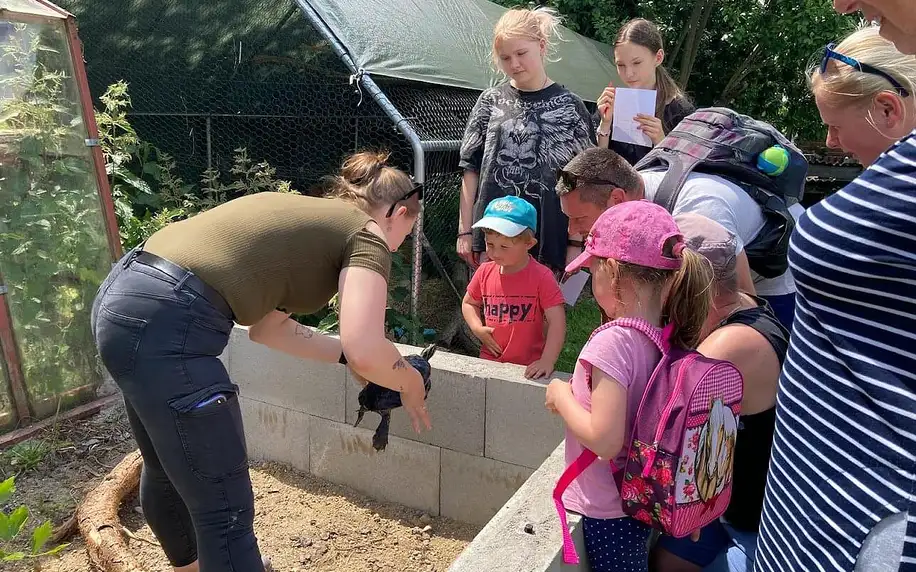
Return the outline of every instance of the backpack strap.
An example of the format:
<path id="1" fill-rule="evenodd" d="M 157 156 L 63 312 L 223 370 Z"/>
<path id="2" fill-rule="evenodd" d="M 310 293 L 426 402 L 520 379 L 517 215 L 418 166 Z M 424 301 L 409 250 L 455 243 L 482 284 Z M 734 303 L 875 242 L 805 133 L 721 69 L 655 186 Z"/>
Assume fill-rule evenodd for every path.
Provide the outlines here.
<path id="1" fill-rule="evenodd" d="M 566 468 L 557 483 L 553 492 L 553 500 L 560 519 L 563 541 L 563 559 L 566 564 L 579 564 L 579 558 L 569 530 L 565 507 L 562 501 L 562 495 L 572 482 L 584 472 L 598 457 L 594 452 L 585 448 L 578 458 Z"/>

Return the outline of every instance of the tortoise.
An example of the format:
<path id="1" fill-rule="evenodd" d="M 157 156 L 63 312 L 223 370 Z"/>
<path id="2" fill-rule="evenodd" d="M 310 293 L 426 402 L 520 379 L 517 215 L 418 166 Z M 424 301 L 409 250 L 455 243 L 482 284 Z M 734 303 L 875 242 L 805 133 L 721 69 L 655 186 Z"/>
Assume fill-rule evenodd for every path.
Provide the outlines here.
<path id="1" fill-rule="evenodd" d="M 372 440 L 373 446 L 376 451 L 383 451 L 387 446 L 390 426 L 391 410 L 402 406 L 400 392 L 377 385 L 370 382 L 359 392 L 358 399 L 360 406 L 354 426 L 358 426 L 367 410 L 378 413 L 381 419 Z M 404 359 L 420 372 L 424 382 L 426 399 L 431 388 L 431 367 L 429 362 L 439 346 L 435 343 L 428 346 L 418 355 L 405 356 Z"/>

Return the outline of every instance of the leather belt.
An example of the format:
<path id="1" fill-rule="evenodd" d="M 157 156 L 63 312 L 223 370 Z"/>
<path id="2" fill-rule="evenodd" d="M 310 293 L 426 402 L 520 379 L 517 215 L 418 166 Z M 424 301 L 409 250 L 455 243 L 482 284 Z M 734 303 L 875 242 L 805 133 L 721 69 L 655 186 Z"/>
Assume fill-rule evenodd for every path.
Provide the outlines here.
<path id="1" fill-rule="evenodd" d="M 189 287 L 212 304 L 218 310 L 230 319 L 235 319 L 231 308 L 221 294 L 189 270 L 168 260 L 146 251 L 141 251 L 133 260 L 156 269 Z"/>

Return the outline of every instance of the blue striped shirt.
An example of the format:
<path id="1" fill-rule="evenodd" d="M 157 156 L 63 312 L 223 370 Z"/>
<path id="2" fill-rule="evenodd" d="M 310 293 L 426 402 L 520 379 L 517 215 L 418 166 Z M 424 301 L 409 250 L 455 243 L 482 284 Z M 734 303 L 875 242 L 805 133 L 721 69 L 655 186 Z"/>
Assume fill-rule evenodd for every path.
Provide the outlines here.
<path id="1" fill-rule="evenodd" d="M 916 131 L 881 156 L 878 161 L 850 185 L 809 209 L 801 218 L 792 239 L 789 259 L 797 287 L 796 314 L 789 352 L 780 381 L 777 423 L 756 561 L 756 571 L 852 571 L 864 539 L 878 521 L 903 511 L 908 519 L 901 571 L 916 572 L 916 323 Z"/>

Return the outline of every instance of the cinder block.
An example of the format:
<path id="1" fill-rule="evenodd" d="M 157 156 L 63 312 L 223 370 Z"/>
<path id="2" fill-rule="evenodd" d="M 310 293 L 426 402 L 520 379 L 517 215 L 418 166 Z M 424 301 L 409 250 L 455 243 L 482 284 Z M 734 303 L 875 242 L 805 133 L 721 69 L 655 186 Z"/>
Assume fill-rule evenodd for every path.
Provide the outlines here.
<path id="1" fill-rule="evenodd" d="M 309 422 L 310 416 L 304 413 L 275 405 L 241 397 L 240 402 L 249 456 L 250 460 L 281 462 L 304 472 L 309 471 Z"/>
<path id="2" fill-rule="evenodd" d="M 521 373 L 516 380 L 490 379 L 487 386 L 486 423 L 486 436 L 485 457 L 534 469 L 541 465 L 564 437 L 565 427 L 562 417 L 549 413 L 545 407 L 546 383 L 525 380 Z M 553 377 L 565 379 L 565 375 L 558 374 Z"/>
<path id="3" fill-rule="evenodd" d="M 529 468 L 453 451 L 441 449 L 441 462 L 440 509 L 442 516 L 473 524 L 485 525 L 527 480 L 534 471 Z"/>
<path id="4" fill-rule="evenodd" d="M 245 329 L 237 327 L 230 340 L 231 379 L 240 386 L 241 394 L 252 399 L 335 421 L 345 421 L 345 393 L 346 375 L 344 366 L 300 359 L 256 343 L 249 340 Z"/>
<path id="5" fill-rule="evenodd" d="M 424 429 L 419 435 L 413 430 L 409 416 L 402 408 L 393 412 L 390 433 L 404 438 L 479 456 L 484 455 L 485 401 L 487 378 L 462 367 L 461 361 L 470 358 L 438 351 L 431 361 L 433 368 L 431 380 L 432 384 L 427 405 L 433 429 L 429 431 Z M 346 422 L 352 425 L 355 421 L 359 407 L 357 398 L 362 386 L 348 375 Z M 380 419 L 375 413 L 367 413 L 359 427 L 374 430 Z M 398 346 L 406 354 L 416 352 L 416 348 Z"/>
<path id="6" fill-rule="evenodd" d="M 440 471 L 440 448 L 391 436 L 387 448 L 377 453 L 371 445 L 372 431 L 313 417 L 310 426 L 310 472 L 321 478 L 353 488 L 375 499 L 397 503 L 426 512 L 433 516 L 439 515 Z"/>

